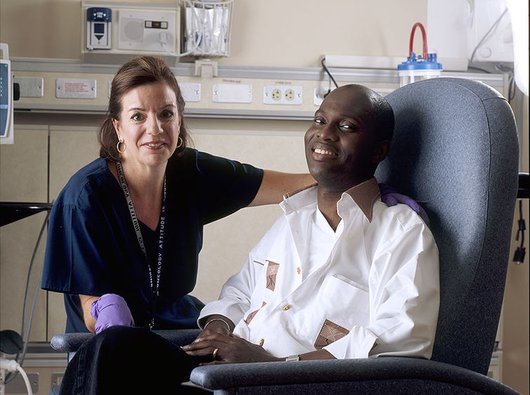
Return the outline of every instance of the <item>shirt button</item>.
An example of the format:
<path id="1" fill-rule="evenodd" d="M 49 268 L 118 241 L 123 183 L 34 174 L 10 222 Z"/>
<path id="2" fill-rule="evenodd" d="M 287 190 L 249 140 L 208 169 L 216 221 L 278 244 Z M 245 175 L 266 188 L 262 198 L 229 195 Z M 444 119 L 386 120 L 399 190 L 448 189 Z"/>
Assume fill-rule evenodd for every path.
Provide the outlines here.
<path id="1" fill-rule="evenodd" d="M 285 311 L 288 311 L 291 307 L 291 305 L 287 304 L 283 306 L 283 310 Z"/>
<path id="2" fill-rule="evenodd" d="M 302 268 L 298 267 L 296 269 L 297 274 L 299 274 L 300 275 L 302 270 L 300 269 Z"/>
<path id="3" fill-rule="evenodd" d="M 263 345 L 265 341 L 265 339 L 260 339 L 259 344 L 259 346 L 263 346 Z"/>

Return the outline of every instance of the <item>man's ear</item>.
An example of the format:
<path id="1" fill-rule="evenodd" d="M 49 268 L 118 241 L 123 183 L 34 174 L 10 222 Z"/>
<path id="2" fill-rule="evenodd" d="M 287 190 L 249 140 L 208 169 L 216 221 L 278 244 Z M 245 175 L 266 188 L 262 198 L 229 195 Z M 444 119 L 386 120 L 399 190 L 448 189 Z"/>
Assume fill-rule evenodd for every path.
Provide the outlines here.
<path id="1" fill-rule="evenodd" d="M 390 141 L 388 140 L 382 140 L 378 142 L 377 142 L 375 146 L 374 151 L 372 156 L 372 160 L 374 164 L 377 164 L 383 161 L 386 157 L 389 151 L 390 145 Z"/>

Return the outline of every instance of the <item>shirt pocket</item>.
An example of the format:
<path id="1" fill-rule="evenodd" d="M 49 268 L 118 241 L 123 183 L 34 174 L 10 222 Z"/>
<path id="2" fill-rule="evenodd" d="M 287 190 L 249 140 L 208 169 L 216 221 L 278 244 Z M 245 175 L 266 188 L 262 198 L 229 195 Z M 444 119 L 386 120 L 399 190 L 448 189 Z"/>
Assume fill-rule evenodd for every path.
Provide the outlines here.
<path id="1" fill-rule="evenodd" d="M 245 314 L 244 319 L 245 322 L 248 326 L 255 316 L 274 297 L 274 291 L 276 288 L 277 277 L 280 266 L 280 264 L 267 259 L 257 258 L 253 260 L 254 265 L 258 268 L 256 278 L 256 283 L 257 285 L 254 289 L 251 298 L 251 305 L 249 309 Z"/>
<path id="2" fill-rule="evenodd" d="M 278 272 L 279 270 L 280 264 L 269 260 L 267 260 L 266 271 L 266 282 L 265 287 L 270 290 L 274 292 L 275 291 Z"/>
<path id="3" fill-rule="evenodd" d="M 322 315 L 322 323 L 328 320 L 349 330 L 354 326 L 368 326 L 370 318 L 369 293 L 367 287 L 349 278 L 339 274 L 326 277 L 318 294 L 318 305 Z"/>

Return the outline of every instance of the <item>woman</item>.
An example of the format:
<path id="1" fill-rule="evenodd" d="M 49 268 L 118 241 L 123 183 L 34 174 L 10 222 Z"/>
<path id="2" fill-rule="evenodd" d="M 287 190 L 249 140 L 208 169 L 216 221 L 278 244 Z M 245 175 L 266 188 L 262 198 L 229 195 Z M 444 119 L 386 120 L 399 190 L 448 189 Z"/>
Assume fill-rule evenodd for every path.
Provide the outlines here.
<path id="1" fill-rule="evenodd" d="M 119 304 L 122 314 L 129 308 L 132 315 L 114 323 L 126 324 L 131 317 L 135 325 L 156 328 L 183 328 L 196 327 L 196 319 L 202 304 L 187 294 L 195 287 L 198 254 L 202 246 L 202 225 L 228 215 L 241 207 L 279 201 L 288 188 L 299 188 L 314 181 L 307 175 L 291 175 L 267 171 L 209 155 L 187 148 L 188 133 L 183 120 L 184 101 L 174 75 L 163 60 L 152 57 L 141 57 L 124 64 L 113 79 L 107 116 L 99 132 L 100 157 L 75 174 L 55 201 L 51 215 L 42 284 L 43 289 L 65 293 L 67 316 L 67 332 L 96 331 L 109 325 L 103 321 L 96 327 L 97 310 L 90 312 L 99 296 L 111 293 L 124 298 L 109 300 L 110 307 Z"/>

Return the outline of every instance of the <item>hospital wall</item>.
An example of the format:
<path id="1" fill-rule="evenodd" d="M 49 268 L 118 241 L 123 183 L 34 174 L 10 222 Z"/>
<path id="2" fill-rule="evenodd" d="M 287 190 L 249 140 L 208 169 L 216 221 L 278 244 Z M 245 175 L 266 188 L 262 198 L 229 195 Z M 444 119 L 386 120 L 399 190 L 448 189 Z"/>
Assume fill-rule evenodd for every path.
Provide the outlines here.
<path id="1" fill-rule="evenodd" d="M 423 0 L 382 1 L 342 0 L 325 1 L 319 0 L 290 1 L 282 0 L 235 0 L 232 24 L 232 43 L 229 57 L 216 59 L 220 64 L 253 68 L 258 67 L 304 68 L 318 67 L 322 54 L 335 54 L 400 57 L 407 53 L 410 28 L 417 20 L 426 23 L 427 2 Z M 52 201 L 73 173 L 98 155 L 96 133 L 102 114 L 17 114 L 15 118 L 15 144 L 0 146 L 0 201 Z M 195 117 L 187 120 L 196 148 L 275 170 L 297 172 L 306 172 L 302 138 L 308 121 L 260 119 L 212 119 Z M 0 5 L 0 42 L 8 42 L 11 59 L 80 59 L 81 33 L 79 0 L 1 0 Z M 199 279 L 194 294 L 206 302 L 216 298 L 223 282 L 240 267 L 248 251 L 280 213 L 278 207 L 246 208 L 205 228 L 204 247 L 200 257 Z M 45 214 L 39 214 L 0 228 L 0 328 L 20 330 L 21 314 L 28 266 Z M 528 296 L 528 256 L 524 265 L 516 266 L 510 262 L 503 318 L 503 381 L 528 395 Z M 55 333 L 63 331 L 65 318 L 61 295 L 39 291 L 32 327 L 31 340 L 44 343 Z M 31 284 L 37 284 L 42 266 L 44 237 L 36 256 Z M 523 168 L 528 172 L 528 112 L 526 108 L 523 148 L 526 152 Z M 174 0 L 157 2 L 175 4 Z M 138 0 L 125 3 L 142 3 Z"/>

